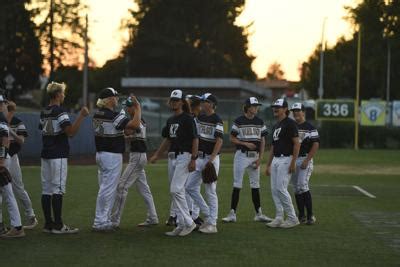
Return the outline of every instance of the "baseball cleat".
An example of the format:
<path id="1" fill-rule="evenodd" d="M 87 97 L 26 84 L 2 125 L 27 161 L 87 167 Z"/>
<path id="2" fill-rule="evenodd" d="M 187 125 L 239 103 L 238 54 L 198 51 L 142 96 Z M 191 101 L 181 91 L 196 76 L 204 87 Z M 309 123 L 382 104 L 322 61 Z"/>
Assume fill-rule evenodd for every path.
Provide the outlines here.
<path id="1" fill-rule="evenodd" d="M 254 221 L 259 222 L 269 222 L 273 221 L 273 219 L 261 213 L 257 213 L 254 218 Z"/>
<path id="2" fill-rule="evenodd" d="M 0 223 L 0 235 L 2 235 L 8 232 L 8 228 L 3 224 L 5 223 Z"/>
<path id="3" fill-rule="evenodd" d="M 184 227 L 182 231 L 179 234 L 179 236 L 185 236 L 191 233 L 196 227 L 196 223 L 193 222 L 190 226 L 188 226 Z"/>
<path id="4" fill-rule="evenodd" d="M 307 220 L 306 224 L 308 225 L 312 225 L 316 223 L 316 217 L 315 216 L 311 216 L 311 218 Z"/>
<path id="5" fill-rule="evenodd" d="M 207 234 L 213 234 L 218 232 L 217 229 L 216 225 L 213 225 L 209 224 L 204 227 L 199 229 L 200 232 Z"/>
<path id="6" fill-rule="evenodd" d="M 178 218 L 175 216 L 170 216 L 166 222 L 166 225 L 169 226 L 177 226 L 176 219 Z"/>
<path id="7" fill-rule="evenodd" d="M 178 236 L 183 229 L 183 227 L 179 226 L 178 226 L 172 231 L 164 233 L 168 236 Z"/>
<path id="8" fill-rule="evenodd" d="M 300 224 L 306 224 L 307 220 L 305 216 L 302 216 L 298 218 L 300 222 Z"/>
<path id="9" fill-rule="evenodd" d="M 228 217 L 223 218 L 222 221 L 225 222 L 236 222 L 236 214 L 234 210 L 232 208 L 231 210 L 227 216 Z"/>
<path id="10" fill-rule="evenodd" d="M 275 219 L 270 222 L 271 223 L 266 223 L 267 226 L 273 228 L 281 227 L 279 226 L 283 223 L 283 219 L 281 218 L 275 218 Z"/>
<path id="11" fill-rule="evenodd" d="M 38 222 L 35 216 L 32 216 L 28 218 L 25 225 L 22 227 L 25 229 L 30 230 L 37 226 L 38 224 Z"/>
<path id="12" fill-rule="evenodd" d="M 53 228 L 51 231 L 51 233 L 56 234 L 75 234 L 79 232 L 79 229 L 77 228 L 72 228 L 64 224 L 60 229 Z"/>
<path id="13" fill-rule="evenodd" d="M 12 227 L 8 232 L 0 236 L 2 238 L 17 238 L 24 237 L 25 235 L 24 229 L 20 228 L 22 229 L 18 230 L 14 227 Z"/>
<path id="14" fill-rule="evenodd" d="M 300 223 L 297 219 L 297 217 L 295 221 L 289 220 L 284 221 L 279 227 L 282 228 L 292 228 L 300 224 Z"/>
<path id="15" fill-rule="evenodd" d="M 159 222 L 157 218 L 156 219 L 152 219 L 148 218 L 143 222 L 138 224 L 137 226 L 140 227 L 146 227 L 151 226 L 158 225 Z"/>

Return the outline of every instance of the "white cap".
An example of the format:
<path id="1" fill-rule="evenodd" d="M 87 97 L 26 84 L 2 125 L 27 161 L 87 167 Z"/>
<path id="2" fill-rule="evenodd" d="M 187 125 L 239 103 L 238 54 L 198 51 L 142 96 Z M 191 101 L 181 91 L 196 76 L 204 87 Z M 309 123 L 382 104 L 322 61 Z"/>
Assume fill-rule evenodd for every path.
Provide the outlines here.
<path id="1" fill-rule="evenodd" d="M 281 99 L 277 99 L 272 105 L 273 109 L 274 107 L 277 108 L 284 108 L 286 107 L 287 109 L 288 105 L 288 104 L 286 100 L 282 98 Z"/>
<path id="2" fill-rule="evenodd" d="M 256 97 L 251 97 L 247 99 L 246 99 L 245 103 L 247 106 L 254 105 L 259 106 L 261 105 Z"/>
<path id="3" fill-rule="evenodd" d="M 5 102 L 6 100 L 3 95 L 0 95 L 0 102 Z"/>
<path id="4" fill-rule="evenodd" d="M 304 110 L 304 105 L 303 107 L 302 103 L 298 102 L 296 103 L 295 103 L 292 105 L 290 110 Z"/>
<path id="5" fill-rule="evenodd" d="M 174 90 L 171 92 L 170 99 L 175 99 L 179 100 L 183 99 L 183 92 L 181 90 L 177 89 L 175 90 Z"/>

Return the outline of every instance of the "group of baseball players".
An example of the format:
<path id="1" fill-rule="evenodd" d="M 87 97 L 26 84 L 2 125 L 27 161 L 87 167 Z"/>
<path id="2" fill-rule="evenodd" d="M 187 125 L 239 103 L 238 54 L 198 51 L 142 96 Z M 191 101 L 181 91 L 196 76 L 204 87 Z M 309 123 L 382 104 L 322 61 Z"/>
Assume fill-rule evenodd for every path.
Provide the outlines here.
<path id="1" fill-rule="evenodd" d="M 237 218 L 236 212 L 245 172 L 248 174 L 255 213 L 254 222 L 265 222 L 268 227 L 291 228 L 301 223 L 312 225 L 316 220 L 312 210 L 312 200 L 309 188 L 309 181 L 313 168 L 313 158 L 319 147 L 318 131 L 305 120 L 305 109 L 301 103 L 294 103 L 290 109 L 285 99 L 278 99 L 271 105 L 277 122 L 270 133 L 257 114 L 260 104 L 257 98 L 249 97 L 243 105 L 243 114 L 234 120 L 230 134 L 230 140 L 236 147 L 233 165 L 233 188 L 231 198 L 231 209 L 226 217 L 222 218 L 223 223 L 236 222 Z M 169 217 L 165 224 L 175 227 L 165 234 L 169 236 L 186 236 L 195 230 L 208 234 L 217 233 L 218 206 L 217 179 L 204 179 L 206 166 L 212 165 L 217 177 L 220 166 L 220 154 L 224 133 L 223 122 L 217 112 L 218 98 L 209 92 L 201 96 L 184 94 L 181 90 L 172 90 L 168 103 L 172 113 L 162 131 L 163 141 L 149 160 L 153 164 L 168 150 L 168 174 L 171 199 Z M 160 224 L 145 170 L 147 162 L 146 123 L 142 116 L 140 104 L 134 95 L 130 95 L 121 111 L 117 111 L 118 103 L 118 92 L 112 88 L 105 88 L 99 94 L 93 119 L 99 187 L 92 230 L 98 232 L 118 231 L 129 188 L 134 184 L 144 200 L 147 208 L 147 218 L 137 226 L 145 227 Z M 44 218 L 43 232 L 54 234 L 73 234 L 80 231 L 76 228 L 68 226 L 62 220 L 63 196 L 66 192 L 67 169 L 69 153 L 69 138 L 77 133 L 82 122 L 90 112 L 83 106 L 73 124 L 62 104 L 65 97 L 66 84 L 53 82 L 46 87 L 50 103 L 41 113 L 39 127 L 42 133 L 41 170 L 42 195 L 41 202 Z M 18 153 L 27 135 L 26 127 L 14 114 L 17 106 L 0 95 L 0 236 L 4 238 L 24 237 L 26 229 L 33 229 L 38 223 L 28 193 L 25 191 L 18 159 Z M 275 218 L 271 219 L 262 212 L 260 197 L 260 168 L 268 135 L 272 141 L 265 173 L 271 177 L 271 191 L 276 210 Z M 2 219 L 1 204 L 3 198 L 9 212 L 10 228 L 6 227 Z M 127 141 L 129 145 L 129 162 L 122 173 L 123 157 Z M 287 186 L 292 182 L 298 211 L 297 216 Z M 27 221 L 23 226 L 16 199 L 21 201 Z M 204 184 L 204 197 L 200 191 Z M 292 111 L 294 120 L 288 117 Z"/>

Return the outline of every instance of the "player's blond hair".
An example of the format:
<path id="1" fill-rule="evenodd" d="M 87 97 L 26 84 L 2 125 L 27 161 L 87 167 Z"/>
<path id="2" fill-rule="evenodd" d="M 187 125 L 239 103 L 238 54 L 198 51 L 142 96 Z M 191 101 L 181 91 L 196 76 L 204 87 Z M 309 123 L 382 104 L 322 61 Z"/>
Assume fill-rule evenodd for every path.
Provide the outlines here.
<path id="1" fill-rule="evenodd" d="M 64 83 L 63 83 L 52 82 L 48 84 L 46 89 L 47 93 L 50 97 L 50 98 L 54 98 L 57 94 L 61 92 L 65 92 L 66 88 L 66 84 Z"/>
<path id="2" fill-rule="evenodd" d="M 107 105 L 110 100 L 109 98 L 99 99 L 101 98 L 99 98 L 96 103 L 96 106 L 99 108 L 103 108 Z"/>

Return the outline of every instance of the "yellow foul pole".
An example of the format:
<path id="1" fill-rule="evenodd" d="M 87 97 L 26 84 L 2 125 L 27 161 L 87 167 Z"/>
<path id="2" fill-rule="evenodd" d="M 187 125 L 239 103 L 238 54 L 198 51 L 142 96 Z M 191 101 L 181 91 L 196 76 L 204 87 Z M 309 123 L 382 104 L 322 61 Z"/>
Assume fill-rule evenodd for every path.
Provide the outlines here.
<path id="1" fill-rule="evenodd" d="M 354 148 L 356 150 L 358 150 L 358 146 L 359 140 L 358 141 L 359 133 L 359 104 L 360 84 L 360 71 L 361 51 L 361 25 L 360 25 L 358 34 L 357 55 L 357 60 L 356 81 L 356 91 L 355 112 L 355 121 L 354 119 L 355 125 L 355 129 Z"/>

